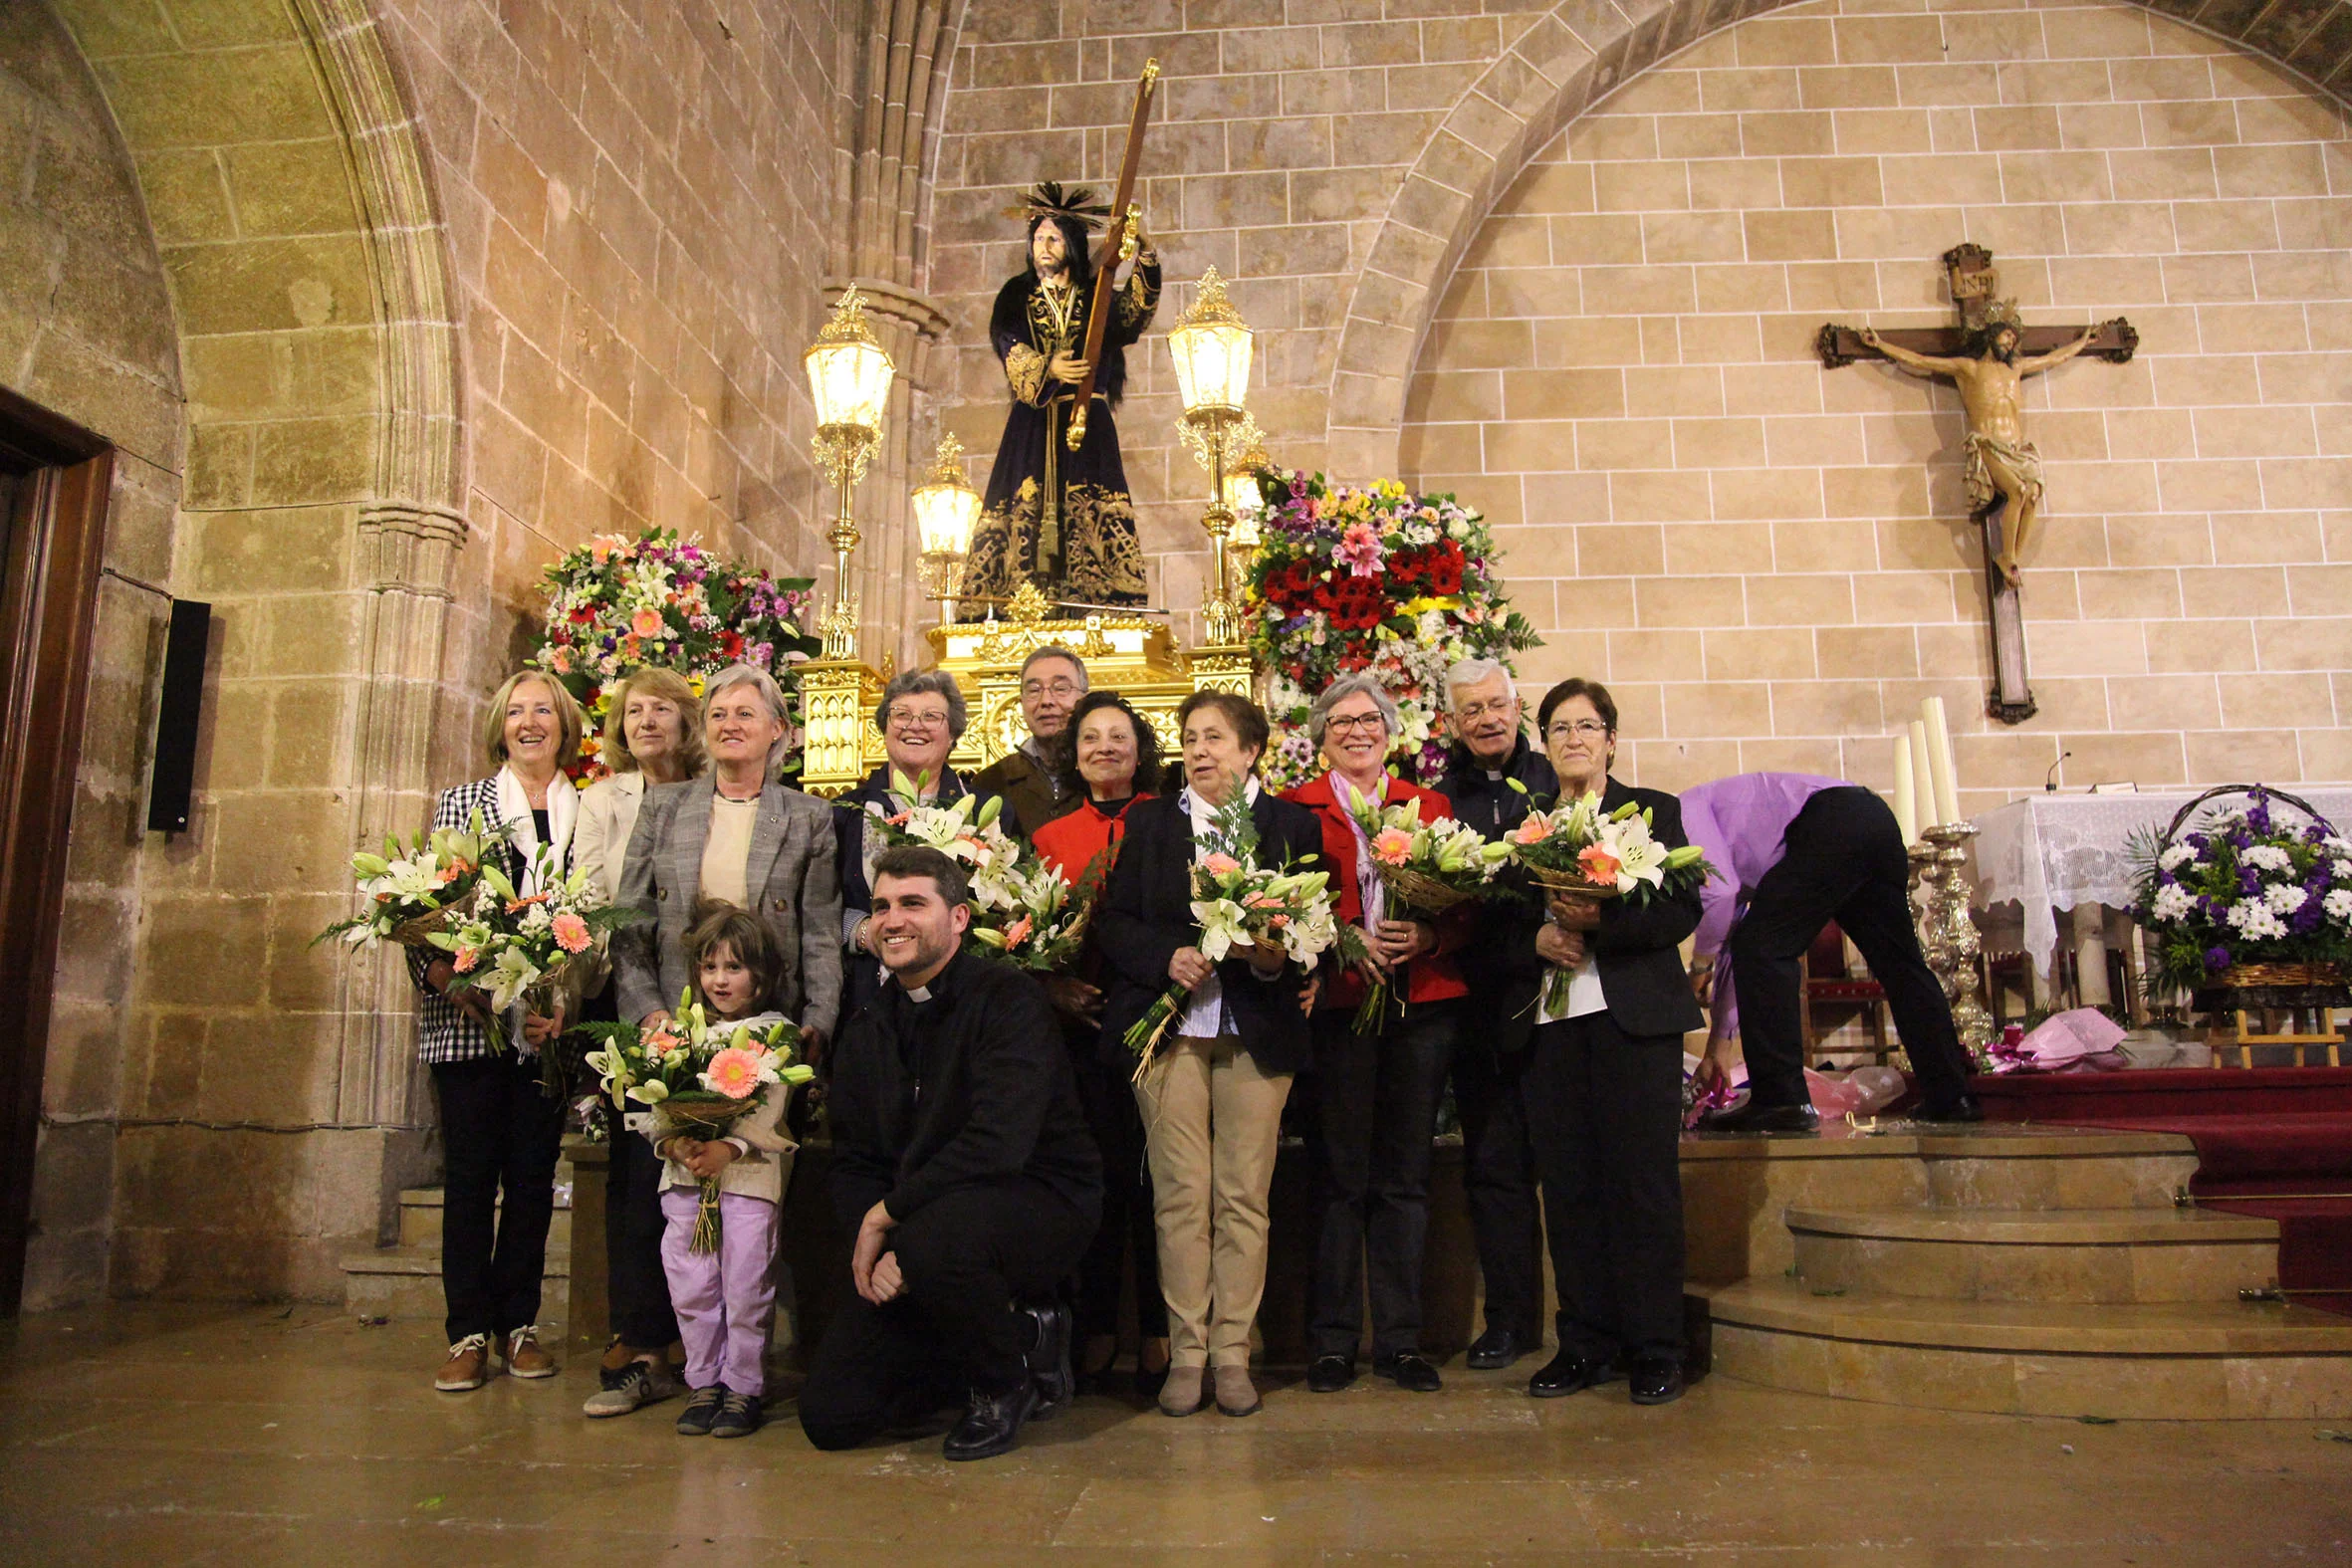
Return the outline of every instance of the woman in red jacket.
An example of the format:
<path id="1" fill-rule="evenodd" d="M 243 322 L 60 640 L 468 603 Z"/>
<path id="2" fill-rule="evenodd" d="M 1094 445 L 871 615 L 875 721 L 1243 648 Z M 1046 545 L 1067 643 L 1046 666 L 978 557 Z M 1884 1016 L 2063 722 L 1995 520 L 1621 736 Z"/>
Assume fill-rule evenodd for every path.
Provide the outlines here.
<path id="1" fill-rule="evenodd" d="M 1368 838 L 1351 813 L 1351 800 L 1417 804 L 1424 822 L 1451 815 L 1445 796 L 1389 776 L 1384 768 L 1399 728 L 1396 706 L 1375 681 L 1359 674 L 1338 680 L 1316 700 L 1308 728 L 1327 765 L 1327 773 L 1286 796 L 1316 811 L 1339 899 L 1338 918 L 1363 929 L 1374 957 L 1362 967 L 1388 979 L 1391 999 L 1372 1031 L 1356 1034 L 1353 1020 L 1366 993 L 1366 974 L 1342 971 L 1325 987 L 1313 1018 L 1313 1163 L 1319 1225 L 1310 1308 L 1310 1391 L 1335 1392 L 1354 1380 L 1368 1251 L 1375 1370 L 1411 1392 L 1434 1392 L 1442 1385 L 1437 1368 L 1420 1353 L 1420 1290 L 1432 1139 L 1465 985 L 1447 952 L 1460 944 L 1462 922 L 1388 919 L 1382 883 L 1371 867 Z"/>
<path id="2" fill-rule="evenodd" d="M 1084 1111 L 1104 1163 L 1104 1195 L 1100 1227 L 1080 1266 L 1076 1329 L 1081 1341 L 1078 1365 L 1081 1376 L 1099 1389 L 1117 1355 L 1121 1282 L 1131 1248 L 1134 1269 L 1138 1340 L 1135 1388 L 1140 1399 L 1156 1399 L 1166 1378 L 1170 1352 L 1166 1304 L 1159 1285 L 1153 1200 L 1143 1156 L 1144 1136 L 1138 1108 L 1124 1073 L 1104 1061 L 1098 1047 L 1103 995 L 1096 984 L 1100 962 L 1089 946 L 1078 975 L 1046 979 L 1063 1025 Z M 1081 698 L 1068 723 L 1074 778 L 1064 778 L 1062 793 L 1079 797 L 1072 808 L 1037 829 L 1032 840 L 1041 856 L 1074 886 L 1098 857 L 1114 852 L 1123 835 L 1128 806 L 1150 793 L 1136 786 L 1157 781 L 1161 766 L 1155 732 L 1122 696 L 1106 689 Z"/>

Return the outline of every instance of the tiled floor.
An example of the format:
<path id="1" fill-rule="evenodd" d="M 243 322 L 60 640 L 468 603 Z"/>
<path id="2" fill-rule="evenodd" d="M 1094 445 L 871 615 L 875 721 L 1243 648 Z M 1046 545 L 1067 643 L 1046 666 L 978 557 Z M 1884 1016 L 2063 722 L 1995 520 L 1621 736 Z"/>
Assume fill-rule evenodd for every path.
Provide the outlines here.
<path id="1" fill-rule="evenodd" d="M 789 1415 L 748 1442 L 685 1441 L 669 1430 L 673 1405 L 605 1424 L 580 1418 L 588 1373 L 446 1397 L 428 1386 L 439 1346 L 429 1323 L 366 1328 L 328 1308 L 118 1307 L 0 1326 L 0 1563 L 217 1564 L 841 1563 L 1435 1562 L 1958 1565 L 2352 1563 L 2352 1444 L 2324 1437 L 2330 1423 L 2114 1423 L 1916 1412 L 1765 1391 L 1717 1377 L 1665 1410 L 1635 1410 L 1618 1387 L 1542 1405 L 1524 1397 L 1525 1375 L 1450 1373 L 1445 1393 L 1416 1397 L 1368 1380 L 1338 1397 L 1271 1387 L 1264 1414 L 1240 1423 L 1209 1414 L 1178 1422 L 1096 1398 L 1041 1428 L 1008 1459 L 947 1465 L 932 1441 L 824 1456 L 810 1450 Z"/>

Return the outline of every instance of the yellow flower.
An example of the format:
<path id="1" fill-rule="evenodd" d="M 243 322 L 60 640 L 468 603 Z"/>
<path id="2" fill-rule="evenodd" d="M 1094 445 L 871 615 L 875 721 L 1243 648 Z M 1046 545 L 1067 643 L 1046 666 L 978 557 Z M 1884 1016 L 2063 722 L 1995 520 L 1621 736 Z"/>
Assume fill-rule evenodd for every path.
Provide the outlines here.
<path id="1" fill-rule="evenodd" d="M 687 683 L 694 696 L 699 699 L 704 696 L 705 677 L 699 673 L 687 677 Z"/>

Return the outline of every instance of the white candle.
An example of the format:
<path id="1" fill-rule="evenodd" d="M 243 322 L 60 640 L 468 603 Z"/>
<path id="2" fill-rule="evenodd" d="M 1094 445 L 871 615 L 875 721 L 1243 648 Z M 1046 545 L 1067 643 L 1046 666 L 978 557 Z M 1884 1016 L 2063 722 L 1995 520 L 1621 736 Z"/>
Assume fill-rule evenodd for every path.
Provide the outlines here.
<path id="1" fill-rule="evenodd" d="M 1894 777 L 1893 791 L 1893 804 L 1904 842 L 1907 846 L 1920 840 L 1920 825 L 1910 738 L 1908 733 L 1894 737 L 1893 748 Z"/>
<path id="2" fill-rule="evenodd" d="M 1963 820 L 1958 803 L 1956 770 L 1943 698 L 1931 696 L 1922 702 L 1922 715 L 1928 735 L 1931 778 L 1939 824 L 1954 824 Z"/>
<path id="3" fill-rule="evenodd" d="M 1937 825 L 1936 805 L 1931 784 L 1930 751 L 1923 721 L 1915 720 L 1908 724 L 1908 746 L 1912 759 L 1911 776 L 1914 792 L 1914 812 L 1921 829 Z"/>

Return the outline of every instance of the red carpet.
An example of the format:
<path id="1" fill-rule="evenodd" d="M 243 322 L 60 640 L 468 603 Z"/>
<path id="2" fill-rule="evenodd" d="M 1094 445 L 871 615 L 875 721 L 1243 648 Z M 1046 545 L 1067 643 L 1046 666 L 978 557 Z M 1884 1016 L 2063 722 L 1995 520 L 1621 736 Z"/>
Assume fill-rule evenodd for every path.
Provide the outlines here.
<path id="1" fill-rule="evenodd" d="M 2352 1068 L 2187 1069 L 1981 1077 L 1973 1081 L 1991 1119 L 2184 1133 L 2195 1142 L 2201 1164 L 2191 1190 L 2209 1208 L 2275 1219 L 2280 1225 L 2279 1283 L 2288 1290 L 2324 1292 L 2294 1297 L 2300 1303 L 2352 1314 Z"/>

